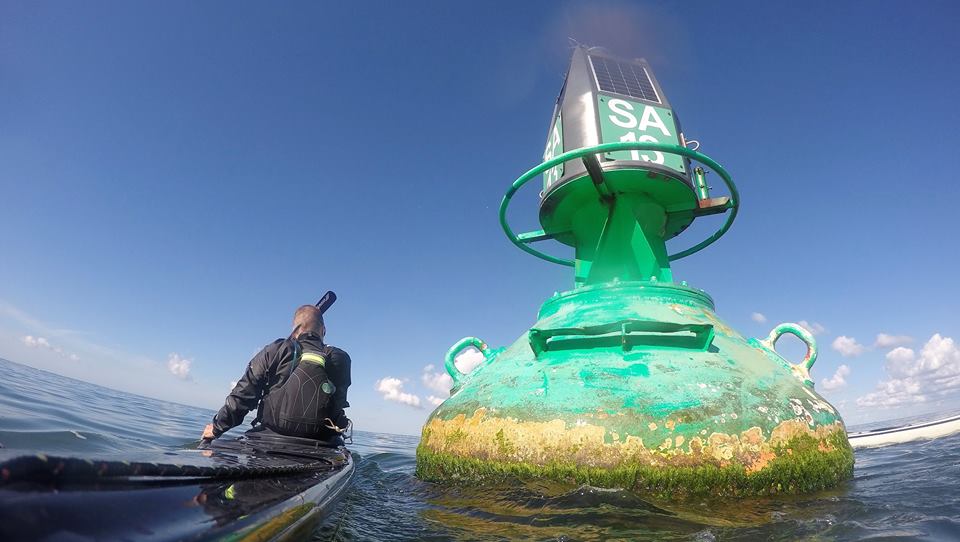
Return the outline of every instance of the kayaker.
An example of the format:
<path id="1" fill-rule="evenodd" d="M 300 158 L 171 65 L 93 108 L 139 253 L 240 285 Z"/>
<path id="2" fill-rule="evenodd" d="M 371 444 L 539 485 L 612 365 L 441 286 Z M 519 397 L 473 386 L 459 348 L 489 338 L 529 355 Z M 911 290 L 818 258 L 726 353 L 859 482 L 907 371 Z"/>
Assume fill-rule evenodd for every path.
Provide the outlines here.
<path id="1" fill-rule="evenodd" d="M 351 425 L 343 410 L 348 406 L 347 389 L 351 383 L 350 374 L 351 359 L 345 351 L 324 343 L 325 327 L 321 310 L 312 305 L 303 305 L 296 310 L 293 322 L 293 330 L 287 339 L 278 339 L 265 347 L 250 361 L 244 374 L 227 397 L 224 405 L 203 431 L 202 440 L 215 439 L 228 430 L 242 423 L 247 413 L 257 407 L 257 415 L 251 431 L 267 431 L 283 435 L 318 439 L 337 443 L 341 441 L 340 436 Z"/>

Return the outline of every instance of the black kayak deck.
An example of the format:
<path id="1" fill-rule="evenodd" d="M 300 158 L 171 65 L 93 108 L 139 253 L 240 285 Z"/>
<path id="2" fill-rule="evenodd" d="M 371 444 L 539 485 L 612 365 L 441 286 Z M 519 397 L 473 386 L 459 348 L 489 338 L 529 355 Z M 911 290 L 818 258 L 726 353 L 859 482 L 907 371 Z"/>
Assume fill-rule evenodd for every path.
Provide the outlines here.
<path id="1" fill-rule="evenodd" d="M 305 537 L 347 487 L 354 473 L 354 459 L 344 446 L 331 447 L 306 439 L 251 434 L 235 439 L 219 439 L 204 449 L 130 453 L 121 456 L 61 457 L 0 450 L 0 540 L 55 540 L 112 539 L 145 540 L 281 540 Z"/>

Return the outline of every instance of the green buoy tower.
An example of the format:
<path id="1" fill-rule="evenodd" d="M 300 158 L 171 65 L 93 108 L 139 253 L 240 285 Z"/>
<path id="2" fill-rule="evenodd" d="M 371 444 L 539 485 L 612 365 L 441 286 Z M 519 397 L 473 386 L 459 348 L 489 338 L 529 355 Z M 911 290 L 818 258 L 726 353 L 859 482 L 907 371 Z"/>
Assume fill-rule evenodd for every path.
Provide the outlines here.
<path id="1" fill-rule="evenodd" d="M 737 188 L 725 169 L 686 142 L 676 115 L 647 61 L 617 59 L 599 48 L 576 47 L 551 120 L 543 162 L 514 181 L 500 207 L 500 224 L 512 244 L 541 259 L 574 268 L 574 287 L 545 301 L 533 326 L 511 345 L 493 350 L 474 336 L 461 340 L 447 352 L 445 366 L 453 381 L 451 395 L 427 419 L 417 453 L 417 474 L 425 480 L 448 481 L 495 479 L 504 477 L 547 478 L 604 487 L 619 487 L 658 497 L 710 494 L 737 496 L 806 492 L 831 487 L 852 476 L 853 456 L 839 412 L 815 391 L 809 372 L 817 358 L 816 339 L 805 329 L 792 323 L 777 324 L 765 339 L 746 339 L 717 316 L 712 298 L 705 292 L 674 281 L 669 262 L 694 254 L 718 240 L 733 224 L 740 204 Z M 539 211 L 541 230 L 518 234 L 508 225 L 507 209 L 515 192 L 537 177 L 543 180 Z M 665 242 L 683 232 L 697 217 L 725 214 L 722 226 L 705 240 L 670 255 Z M 793 334 L 807 345 L 806 358 L 793 364 L 776 353 L 775 344 L 783 334 Z M 485 360 L 467 375 L 456 366 L 455 357 L 469 347 L 479 349 Z M 534 244 L 550 238 L 573 248 L 573 259 L 543 253 Z M 713 196 L 704 178 L 709 169 L 726 184 L 726 195 Z"/>

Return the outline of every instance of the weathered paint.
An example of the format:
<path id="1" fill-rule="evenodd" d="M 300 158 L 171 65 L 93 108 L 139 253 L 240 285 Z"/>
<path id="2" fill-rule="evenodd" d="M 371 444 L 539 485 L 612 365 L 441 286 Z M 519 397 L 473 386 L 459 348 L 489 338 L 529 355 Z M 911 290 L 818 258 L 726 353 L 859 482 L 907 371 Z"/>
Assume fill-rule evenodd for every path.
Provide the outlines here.
<path id="1" fill-rule="evenodd" d="M 791 365 L 772 349 L 773 344 L 742 337 L 716 316 L 709 295 L 685 286 L 639 282 L 584 287 L 557 295 L 546 302 L 533 329 L 504 350 L 488 351 L 486 361 L 468 375 L 459 376 L 455 393 L 433 413 L 424 428 L 418 455 L 418 475 L 430 479 L 447 479 L 452 464 L 460 477 L 472 478 L 499 473 L 551 475 L 569 480 L 588 475 L 622 487 L 641 488 L 651 476 L 658 480 L 668 472 L 679 480 L 702 474 L 697 491 L 755 493 L 805 490 L 833 485 L 852 474 L 852 457 L 842 420 L 834 408 L 805 383 L 806 365 Z M 809 443 L 800 455 L 792 442 Z"/>

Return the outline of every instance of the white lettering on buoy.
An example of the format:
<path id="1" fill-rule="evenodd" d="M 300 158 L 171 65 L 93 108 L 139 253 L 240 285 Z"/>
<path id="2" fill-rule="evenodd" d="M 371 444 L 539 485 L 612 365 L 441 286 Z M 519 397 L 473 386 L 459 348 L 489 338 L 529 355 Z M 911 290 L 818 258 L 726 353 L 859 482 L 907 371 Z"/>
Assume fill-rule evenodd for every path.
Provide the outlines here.
<path id="1" fill-rule="evenodd" d="M 637 119 L 631 112 L 633 108 L 632 104 L 624 100 L 618 99 L 611 99 L 608 104 L 609 108 L 615 114 L 608 117 L 611 122 L 620 127 L 629 129 L 634 128 L 637 124 Z M 622 115 L 623 119 L 616 116 Z"/>
<path id="2" fill-rule="evenodd" d="M 618 141 L 625 142 L 677 144 L 677 137 L 674 133 L 675 127 L 671 112 L 667 109 L 622 99 L 601 95 L 598 104 L 601 114 L 600 119 L 601 141 L 606 142 Z M 681 172 L 685 171 L 682 158 L 673 156 L 667 157 L 667 153 L 662 151 L 633 149 L 608 153 L 608 159 L 622 159 L 647 162 L 664 165 Z"/>
<path id="3" fill-rule="evenodd" d="M 654 108 L 647 106 L 644 109 L 642 117 L 638 127 L 638 130 L 645 131 L 652 126 L 660 129 L 664 136 L 670 137 L 671 135 L 664 123 Z"/>
<path id="4" fill-rule="evenodd" d="M 653 151 L 655 158 L 651 159 L 648 155 L 644 154 L 639 155 L 645 161 L 651 161 L 658 164 L 664 164 L 664 154 L 658 151 Z M 650 135 L 643 135 L 638 138 L 638 142 L 644 142 L 659 143 L 659 141 L 654 137 Z"/>
<path id="5" fill-rule="evenodd" d="M 549 160 L 555 157 L 557 149 L 560 149 L 562 145 L 559 129 L 559 122 L 554 125 L 552 132 L 552 138 L 551 142 L 550 155 Z"/>
<path id="6" fill-rule="evenodd" d="M 561 116 L 562 115 L 558 115 L 553 126 L 550 137 L 543 156 L 545 162 L 555 158 L 563 150 Z M 544 190 L 549 188 L 560 179 L 563 169 L 563 165 L 559 164 L 545 171 L 543 175 L 544 181 Z"/>
<path id="7" fill-rule="evenodd" d="M 653 151 L 654 155 L 653 159 L 637 150 L 631 150 L 631 159 L 637 161 L 641 160 L 653 162 L 659 164 L 664 164 L 664 154 L 658 151 Z M 631 131 L 620 137 L 620 142 L 644 142 L 659 143 L 659 141 L 654 137 L 650 135 L 642 135 L 638 138 L 635 133 Z"/>
<path id="8" fill-rule="evenodd" d="M 645 105 L 639 122 L 633 112 L 633 105 L 629 102 L 619 99 L 611 99 L 607 105 L 614 114 L 608 116 L 609 120 L 614 124 L 622 128 L 631 129 L 636 128 L 640 131 L 645 131 L 651 127 L 659 129 L 665 136 L 670 137 L 671 133 L 655 108 Z"/>

